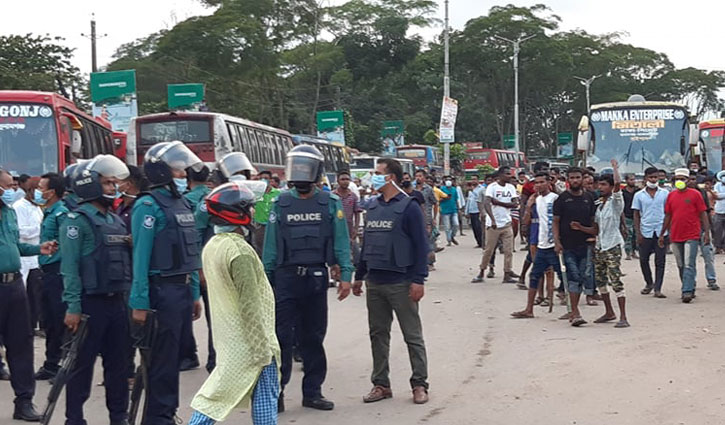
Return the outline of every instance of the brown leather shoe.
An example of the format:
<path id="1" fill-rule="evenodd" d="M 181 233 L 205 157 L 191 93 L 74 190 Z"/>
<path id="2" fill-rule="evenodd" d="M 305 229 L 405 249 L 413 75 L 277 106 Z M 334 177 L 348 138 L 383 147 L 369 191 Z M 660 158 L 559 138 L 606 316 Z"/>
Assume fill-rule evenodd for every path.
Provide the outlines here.
<path id="1" fill-rule="evenodd" d="M 413 400 L 415 404 L 423 404 L 427 403 L 429 399 L 428 392 L 426 388 L 422 386 L 417 386 L 413 388 Z"/>
<path id="2" fill-rule="evenodd" d="M 371 403 L 379 401 L 385 399 L 392 398 L 393 394 L 391 388 L 377 385 L 372 388 L 372 389 L 367 395 L 363 396 L 363 403 Z"/>

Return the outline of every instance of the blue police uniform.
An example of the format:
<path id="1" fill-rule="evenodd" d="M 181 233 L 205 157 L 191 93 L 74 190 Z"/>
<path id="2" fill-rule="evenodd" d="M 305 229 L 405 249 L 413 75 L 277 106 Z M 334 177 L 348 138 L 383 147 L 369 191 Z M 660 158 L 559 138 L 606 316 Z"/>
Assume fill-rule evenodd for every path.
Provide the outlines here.
<path id="1" fill-rule="evenodd" d="M 61 259 L 60 249 L 54 255 L 42 255 L 38 258 L 40 267 L 43 272 L 42 282 L 43 288 L 42 300 L 45 320 L 46 344 L 46 360 L 41 368 L 51 374 L 55 374 L 59 368 L 62 353 L 61 348 L 65 328 L 64 319 L 66 307 L 62 300 L 63 288 L 63 280 L 60 273 Z M 41 226 L 40 242 L 59 241 L 59 231 L 65 216 L 69 211 L 63 201 L 59 201 L 44 210 L 44 216 Z"/>
<path id="2" fill-rule="evenodd" d="M 266 231 L 263 257 L 265 270 L 275 288 L 276 306 L 276 328 L 281 350 L 282 389 L 289 383 L 291 375 L 293 347 L 296 334 L 304 365 L 303 392 L 304 399 L 316 399 L 322 396 L 321 387 L 326 375 L 327 365 L 323 343 L 327 328 L 327 311 L 328 265 L 340 264 L 342 281 L 350 281 L 353 269 L 350 257 L 348 230 L 339 198 L 335 195 L 315 189 L 314 196 L 302 200 L 295 189 L 280 194 L 272 209 Z"/>
<path id="3" fill-rule="evenodd" d="M 16 396 L 15 404 L 30 403 L 35 391 L 35 381 L 33 377 L 34 358 L 33 341 L 33 333 L 30 322 L 30 315 L 26 292 L 20 271 L 21 265 L 20 256 L 38 256 L 40 251 L 38 246 L 29 245 L 19 242 L 19 232 L 16 214 L 12 208 L 0 202 L 0 336 L 6 349 L 6 359 L 10 370 L 12 387 Z"/>
<path id="4" fill-rule="evenodd" d="M 133 259 L 133 281 L 129 303 L 133 309 L 146 310 L 155 309 L 158 328 L 152 351 L 149 378 L 147 413 L 148 423 L 156 425 L 174 425 L 174 415 L 178 407 L 179 365 L 183 354 L 180 342 L 187 329 L 192 325 L 193 302 L 199 298 L 198 278 L 192 283 L 191 275 L 200 269 L 200 245 L 193 214 L 185 199 L 174 196 L 167 188 L 157 188 L 139 198 L 134 205 L 132 213 Z"/>
<path id="5" fill-rule="evenodd" d="M 194 209 L 194 215 L 198 236 L 201 243 L 201 247 L 205 246 L 214 234 L 214 226 L 211 222 L 205 201 L 206 195 L 197 204 Z M 206 368 L 209 373 L 216 367 L 216 351 L 214 347 L 211 325 L 210 303 L 208 295 L 208 290 L 206 286 L 200 285 L 200 291 L 204 306 L 204 313 L 208 330 L 208 354 Z"/>
<path id="6" fill-rule="evenodd" d="M 76 366 L 66 386 L 66 425 L 86 425 L 82 408 L 90 395 L 96 358 L 100 354 L 103 360 L 106 401 L 111 423 L 121 423 L 126 420 L 129 397 L 127 379 L 128 336 L 129 328 L 126 295 L 130 288 L 131 280 L 131 253 L 126 226 L 119 216 L 109 211 L 105 213 L 91 203 L 83 203 L 73 212 L 68 213 L 61 227 L 60 242 L 63 253 L 61 268 L 65 286 L 63 297 L 69 314 L 88 314 L 88 333 L 79 353 Z"/>

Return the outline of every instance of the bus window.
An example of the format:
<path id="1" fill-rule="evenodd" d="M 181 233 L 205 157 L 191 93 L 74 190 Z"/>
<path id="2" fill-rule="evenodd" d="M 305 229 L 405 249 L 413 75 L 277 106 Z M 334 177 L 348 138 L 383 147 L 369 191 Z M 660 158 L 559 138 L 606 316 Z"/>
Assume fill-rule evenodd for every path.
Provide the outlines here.
<path id="1" fill-rule="evenodd" d="M 260 155 L 260 162 L 266 164 L 270 164 L 269 155 L 271 150 L 271 146 L 269 146 L 269 140 L 266 133 L 258 130 L 257 133 L 257 138 L 259 143 Z"/>
<path id="2" fill-rule="evenodd" d="M 257 163 L 259 162 L 258 149 L 258 145 L 256 136 L 254 130 L 247 128 L 246 130 L 250 144 L 249 149 L 247 153 L 248 158 L 253 162 Z"/>
<path id="3" fill-rule="evenodd" d="M 241 142 L 241 151 L 249 156 L 250 148 L 250 143 L 246 129 L 242 126 L 236 126 L 237 131 L 239 134 Z"/>
<path id="4" fill-rule="evenodd" d="M 280 165 L 283 163 L 284 157 L 283 152 L 283 143 L 282 139 L 278 136 L 274 135 L 272 135 L 273 140 L 274 138 L 274 143 L 276 155 L 276 160 L 275 165 Z"/>
<path id="5" fill-rule="evenodd" d="M 268 164 L 277 164 L 277 150 L 275 138 L 272 134 L 268 133 L 264 133 L 267 145 L 268 152 L 267 157 L 268 155 Z"/>
<path id="6" fill-rule="evenodd" d="M 230 138 L 232 141 L 232 150 L 234 151 L 238 151 L 242 150 L 241 143 L 238 132 L 236 130 L 236 126 L 232 125 L 234 124 L 227 123 L 227 127 L 229 134 Z"/>

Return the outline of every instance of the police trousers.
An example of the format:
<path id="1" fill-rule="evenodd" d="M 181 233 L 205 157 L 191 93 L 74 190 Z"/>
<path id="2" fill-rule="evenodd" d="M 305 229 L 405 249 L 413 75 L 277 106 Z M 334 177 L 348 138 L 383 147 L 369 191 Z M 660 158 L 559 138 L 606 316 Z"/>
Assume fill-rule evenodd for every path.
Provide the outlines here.
<path id="1" fill-rule="evenodd" d="M 15 394 L 15 403 L 31 401 L 35 391 L 33 334 L 30 324 L 29 307 L 25 288 L 20 273 L 17 273 L 17 279 L 10 283 L 0 283 L 0 338 L 5 346 L 6 352 L 6 358 L 11 376 L 11 385 Z"/>
<path id="2" fill-rule="evenodd" d="M 192 325 L 193 300 L 190 286 L 185 281 L 187 276 L 182 274 L 179 278 L 179 283 L 150 283 L 149 288 L 150 309 L 156 310 L 157 331 L 151 354 L 151 363 L 149 367 L 149 380 L 147 414 L 147 425 L 175 425 L 174 416 L 179 404 L 179 366 L 184 353 L 184 348 L 182 339 Z"/>
<path id="3" fill-rule="evenodd" d="M 59 363 L 62 355 L 61 348 L 65 331 L 64 319 L 66 310 L 66 306 L 62 299 L 64 288 L 63 279 L 60 273 L 60 262 L 42 266 L 43 274 L 42 282 L 43 288 L 42 297 L 43 313 L 45 320 L 45 330 L 46 334 L 45 345 L 45 361 L 42 367 L 51 372 L 56 372 L 59 368 Z"/>
<path id="4" fill-rule="evenodd" d="M 327 292 L 328 286 L 328 276 L 327 267 L 323 264 L 311 266 L 301 267 L 296 266 L 280 267 L 275 270 L 276 330 L 281 349 L 281 382 L 282 390 L 289 382 L 291 377 L 293 348 L 296 333 L 298 340 L 298 349 L 303 359 L 304 375 L 302 383 L 303 398 L 312 399 L 322 396 L 321 387 L 326 377 L 327 367 L 326 355 L 323 344 L 326 333 L 328 320 Z"/>
<path id="5" fill-rule="evenodd" d="M 106 404 L 111 422 L 120 422 L 127 419 L 129 396 L 127 377 L 127 366 L 129 330 L 128 310 L 124 294 L 119 293 L 112 295 L 82 295 L 82 312 L 89 316 L 87 324 L 88 332 L 85 340 L 80 349 L 75 367 L 66 386 L 66 425 L 87 425 L 83 412 L 83 406 L 90 396 L 95 362 L 98 355 L 102 356 L 104 383 L 106 394 Z M 91 423 L 99 423 L 99 418 L 94 418 Z"/>

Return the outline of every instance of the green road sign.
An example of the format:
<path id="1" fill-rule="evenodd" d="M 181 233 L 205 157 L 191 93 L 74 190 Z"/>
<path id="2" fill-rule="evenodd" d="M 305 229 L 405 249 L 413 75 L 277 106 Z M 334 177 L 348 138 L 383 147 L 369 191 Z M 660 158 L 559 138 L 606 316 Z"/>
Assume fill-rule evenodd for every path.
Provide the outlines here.
<path id="1" fill-rule="evenodd" d="M 574 134 L 570 132 L 566 133 L 558 133 L 557 136 L 558 145 L 565 145 L 572 144 L 574 140 Z"/>
<path id="2" fill-rule="evenodd" d="M 334 111 L 321 111 L 317 112 L 317 129 L 318 137 L 328 140 L 331 142 L 345 145 L 344 117 L 344 113 L 341 109 Z"/>
<path id="3" fill-rule="evenodd" d="M 123 101 L 125 97 L 131 97 L 135 95 L 136 89 L 135 70 L 122 70 L 124 71 L 102 72 L 91 73 L 90 79 L 91 99 L 94 104 L 106 103 L 114 104 Z"/>
<path id="4" fill-rule="evenodd" d="M 168 105 L 170 109 L 180 109 L 189 108 L 204 101 L 204 85 L 197 83 L 190 83 L 188 84 L 169 84 L 167 88 L 168 94 Z"/>
<path id="5" fill-rule="evenodd" d="M 504 135 L 504 149 L 513 149 L 515 146 L 515 135 Z"/>

